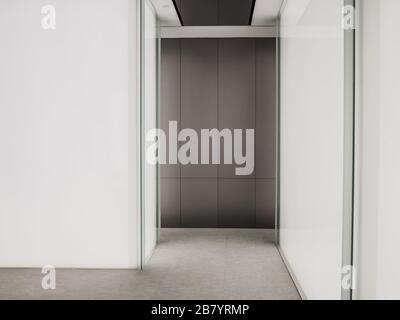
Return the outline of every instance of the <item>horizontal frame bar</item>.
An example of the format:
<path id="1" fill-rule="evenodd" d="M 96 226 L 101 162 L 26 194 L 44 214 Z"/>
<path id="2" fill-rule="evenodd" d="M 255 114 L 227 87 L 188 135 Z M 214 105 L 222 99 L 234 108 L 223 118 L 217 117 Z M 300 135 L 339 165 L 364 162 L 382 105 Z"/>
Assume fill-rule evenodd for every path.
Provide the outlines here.
<path id="1" fill-rule="evenodd" d="M 275 26 L 205 26 L 185 26 L 183 27 L 161 27 L 160 34 L 162 38 L 276 38 L 278 35 L 278 28 Z"/>

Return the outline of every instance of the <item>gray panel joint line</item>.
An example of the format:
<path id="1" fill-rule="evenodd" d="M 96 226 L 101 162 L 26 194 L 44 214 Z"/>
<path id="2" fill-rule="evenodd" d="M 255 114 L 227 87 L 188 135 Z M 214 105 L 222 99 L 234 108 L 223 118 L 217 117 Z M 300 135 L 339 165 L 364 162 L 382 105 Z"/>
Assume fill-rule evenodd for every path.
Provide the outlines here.
<path id="1" fill-rule="evenodd" d="M 182 41 L 180 38 L 179 43 L 179 82 L 180 80 L 179 89 L 179 130 L 183 129 L 182 128 Z M 180 219 L 179 223 L 181 228 L 182 224 L 182 220 L 183 222 L 182 215 L 182 166 L 183 165 L 179 164 L 179 189 L 180 187 L 179 194 L 179 201 Z"/>
<path id="2" fill-rule="evenodd" d="M 217 127 L 220 131 L 220 103 L 219 98 L 220 82 L 219 84 L 220 78 L 220 40 L 218 40 L 217 43 L 217 98 Z M 220 167 L 218 164 L 217 169 L 217 226 L 219 227 L 221 222 L 220 213 L 220 189 L 219 191 L 220 185 Z M 219 5 L 218 8 L 219 10 Z"/>

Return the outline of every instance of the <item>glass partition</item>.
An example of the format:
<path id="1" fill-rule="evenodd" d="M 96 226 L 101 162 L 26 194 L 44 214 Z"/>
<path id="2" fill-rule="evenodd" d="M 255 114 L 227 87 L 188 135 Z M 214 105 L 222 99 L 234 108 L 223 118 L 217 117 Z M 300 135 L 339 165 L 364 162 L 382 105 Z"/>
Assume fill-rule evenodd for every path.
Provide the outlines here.
<path id="1" fill-rule="evenodd" d="M 351 15 L 354 1 L 332 0 L 313 0 L 309 1 L 287 0 L 281 11 L 280 50 L 280 174 L 279 245 L 282 253 L 305 297 L 311 299 L 351 299 L 351 289 L 343 286 L 344 277 L 352 272 L 353 172 L 354 91 L 354 31 L 351 25 Z"/>
<path id="2" fill-rule="evenodd" d="M 141 127 L 142 155 L 141 178 L 142 205 L 141 212 L 141 262 L 142 268 L 148 262 L 155 248 L 157 240 L 158 216 L 158 164 L 150 163 L 146 157 L 147 150 L 154 141 L 147 139 L 151 130 L 158 128 L 158 47 L 157 20 L 155 11 L 152 4 L 149 0 L 141 0 Z"/>

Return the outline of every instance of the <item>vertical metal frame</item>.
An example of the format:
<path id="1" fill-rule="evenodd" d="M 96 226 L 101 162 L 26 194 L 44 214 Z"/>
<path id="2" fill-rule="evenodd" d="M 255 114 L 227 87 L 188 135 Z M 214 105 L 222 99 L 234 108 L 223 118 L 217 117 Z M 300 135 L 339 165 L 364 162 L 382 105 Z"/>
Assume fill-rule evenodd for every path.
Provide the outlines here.
<path id="1" fill-rule="evenodd" d="M 277 246 L 279 246 L 280 240 L 280 159 L 280 98 L 280 44 L 281 46 L 280 37 L 280 21 L 278 18 L 278 34 L 276 40 L 276 102 L 276 166 L 275 189 L 275 242 Z"/>
<path id="2" fill-rule="evenodd" d="M 352 300 L 355 300 L 359 298 L 358 285 L 357 287 L 358 279 L 359 263 L 358 259 L 360 215 L 360 175 L 361 139 L 361 103 L 360 98 L 361 91 L 360 87 L 361 81 L 361 67 L 360 63 L 361 53 L 361 38 L 360 34 L 361 22 L 361 12 L 362 0 L 355 0 L 356 11 L 355 12 L 355 86 L 355 98 L 354 143 L 354 196 L 353 229 L 353 267 L 356 274 L 351 275 L 353 282 L 356 286 L 352 290 Z"/>
<path id="3" fill-rule="evenodd" d="M 353 284 L 353 264 L 354 226 L 354 215 L 355 169 L 355 120 L 356 122 L 355 85 L 356 76 L 355 69 L 356 62 L 355 47 L 355 29 L 344 30 L 344 122 L 344 157 L 343 186 L 343 222 L 342 245 L 342 267 L 351 267 L 351 276 L 350 280 Z M 351 300 L 353 295 L 352 288 L 348 289 L 342 287 L 341 296 L 342 300 Z M 343 6 L 351 6 L 357 10 L 355 0 L 344 0 Z"/>
<path id="4" fill-rule="evenodd" d="M 159 130 L 161 127 L 161 46 L 160 27 L 157 21 L 157 38 L 156 53 L 157 57 L 156 66 L 156 90 L 157 94 L 156 99 L 156 125 Z M 156 196 L 157 202 L 156 206 L 157 218 L 157 245 L 160 241 L 161 216 L 161 206 L 160 177 L 160 165 L 161 164 L 157 163 L 156 184 Z"/>
<path id="5" fill-rule="evenodd" d="M 146 263 L 145 237 L 146 223 L 145 184 L 146 174 L 145 175 L 146 153 L 145 147 L 146 149 L 145 139 L 146 135 L 145 128 L 146 115 L 145 108 L 146 104 L 145 97 L 145 84 L 146 86 L 145 69 L 146 57 L 145 50 L 146 32 L 145 25 L 146 21 L 145 14 L 145 10 L 146 0 L 138 0 L 139 16 L 139 35 L 140 77 L 139 91 L 140 93 L 140 109 L 139 113 L 140 123 L 140 141 L 139 143 L 140 157 L 140 214 L 139 223 L 140 229 L 139 233 L 140 243 L 139 255 L 140 259 L 140 269 L 143 270 Z M 157 23 L 156 58 L 156 127 L 160 129 L 160 74 L 161 70 L 160 66 L 161 54 L 161 41 L 159 31 L 158 21 Z M 157 163 L 156 172 L 156 204 L 157 236 L 156 243 L 158 243 L 160 238 L 159 230 L 161 226 L 160 207 L 160 165 Z"/>
<path id="6" fill-rule="evenodd" d="M 139 141 L 140 158 L 140 223 L 139 221 L 140 229 L 140 260 L 139 264 L 142 271 L 145 264 L 145 193 L 145 150 L 145 146 L 144 142 L 145 136 L 145 86 L 145 28 L 145 0 L 138 0 L 139 12 L 139 39 L 140 48 L 139 46 L 140 56 L 140 85 L 139 83 L 140 91 L 140 106 L 139 110 L 140 128 L 140 143 Z"/>
<path id="7" fill-rule="evenodd" d="M 280 213 L 281 177 L 280 171 L 281 165 L 281 15 L 287 4 L 287 0 L 283 0 L 280 8 L 276 23 L 277 23 L 276 51 L 276 175 L 275 198 L 275 242 L 279 249 L 280 247 Z"/>

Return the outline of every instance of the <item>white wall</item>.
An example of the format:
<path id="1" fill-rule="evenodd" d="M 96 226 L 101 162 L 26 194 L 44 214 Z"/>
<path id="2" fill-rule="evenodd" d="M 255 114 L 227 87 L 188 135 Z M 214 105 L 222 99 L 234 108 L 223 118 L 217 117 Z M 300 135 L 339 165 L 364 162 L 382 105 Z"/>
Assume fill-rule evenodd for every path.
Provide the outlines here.
<path id="1" fill-rule="evenodd" d="M 400 222 L 400 205 L 399 201 L 400 189 L 400 146 L 399 142 L 400 130 L 400 110 L 399 106 L 400 96 L 400 83 L 399 79 L 400 69 L 400 44 L 398 40 L 400 2 L 396 0 L 362 0 L 361 4 L 360 47 L 361 82 L 360 87 L 361 124 L 360 163 L 360 214 L 358 241 L 358 284 L 357 297 L 364 299 L 400 299 L 400 252 L 399 248 L 400 240 L 399 226 Z"/>
<path id="2" fill-rule="evenodd" d="M 145 75 L 144 87 L 145 93 L 145 131 L 157 128 L 157 40 L 157 22 L 154 9 L 150 1 L 145 0 L 145 55 L 144 59 Z M 144 179 L 145 179 L 145 230 L 144 228 L 145 236 L 145 261 L 147 262 L 150 258 L 156 245 L 157 235 L 157 167 L 146 162 Z"/>
<path id="3" fill-rule="evenodd" d="M 341 299 L 342 235 L 343 189 L 344 73 L 344 55 L 343 32 L 341 25 L 343 1 L 331 0 L 288 0 L 281 18 L 282 29 L 281 50 L 281 177 L 280 247 L 306 297 L 310 299 Z"/>
<path id="4" fill-rule="evenodd" d="M 132 268 L 137 266 L 138 171 L 136 65 L 136 1 L 122 0 L 51 0 L 57 11 L 57 30 L 44 32 L 41 27 L 41 7 L 49 1 L 33 0 L 1 0 L 0 5 L 0 242 L 0 267 L 39 267 L 49 264 L 61 267 L 100 268 Z"/>

